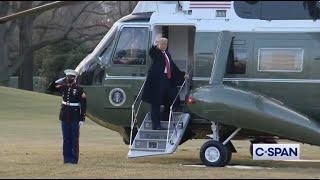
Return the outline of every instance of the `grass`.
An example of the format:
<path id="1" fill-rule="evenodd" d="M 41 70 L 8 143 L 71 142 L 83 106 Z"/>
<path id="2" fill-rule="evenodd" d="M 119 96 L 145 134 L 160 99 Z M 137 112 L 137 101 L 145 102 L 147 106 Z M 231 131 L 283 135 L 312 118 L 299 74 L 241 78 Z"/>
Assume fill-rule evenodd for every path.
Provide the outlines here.
<path id="1" fill-rule="evenodd" d="M 254 165 L 274 168 L 257 170 L 226 168 L 208 168 L 190 167 L 182 166 L 182 164 L 201 164 L 199 157 L 199 149 L 206 140 L 191 140 L 180 146 L 175 154 L 167 156 L 154 157 L 134 159 L 127 159 L 128 146 L 124 144 L 119 134 L 102 127 L 87 119 L 85 126 L 81 127 L 80 134 L 80 160 L 78 165 L 63 165 L 62 154 L 62 138 L 60 124 L 58 117 L 60 97 L 8 88 L 0 87 L 0 178 L 298 178 L 320 178 L 320 163 L 312 162 L 292 162 L 270 161 L 252 161 L 249 152 L 249 141 L 233 141 L 239 153 L 233 154 L 232 164 L 249 165 Z M 319 147 L 305 145 L 301 145 L 301 157 L 304 159 L 320 159 L 320 151 Z"/>

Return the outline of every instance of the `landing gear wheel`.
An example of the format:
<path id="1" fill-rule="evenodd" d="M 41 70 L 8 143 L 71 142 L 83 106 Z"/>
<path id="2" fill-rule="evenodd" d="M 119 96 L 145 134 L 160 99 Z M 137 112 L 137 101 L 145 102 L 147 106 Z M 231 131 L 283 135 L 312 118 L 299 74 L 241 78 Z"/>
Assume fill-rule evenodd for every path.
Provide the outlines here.
<path id="1" fill-rule="evenodd" d="M 223 167 L 230 161 L 232 152 L 231 151 L 228 147 L 217 141 L 212 140 L 210 140 L 205 143 L 205 145 L 204 143 L 200 150 L 200 158 L 202 161 L 204 165 L 214 167 Z"/>

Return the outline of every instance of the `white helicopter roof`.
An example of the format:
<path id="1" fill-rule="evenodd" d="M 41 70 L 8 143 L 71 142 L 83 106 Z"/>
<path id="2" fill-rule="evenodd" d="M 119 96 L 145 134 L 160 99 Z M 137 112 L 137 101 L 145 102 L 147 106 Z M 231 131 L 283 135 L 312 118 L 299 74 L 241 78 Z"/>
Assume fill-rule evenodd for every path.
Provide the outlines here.
<path id="1" fill-rule="evenodd" d="M 234 9 L 234 1 L 139 1 L 132 14 L 140 13 L 153 12 L 149 22 L 154 25 L 161 24 L 184 25 L 192 25 L 196 26 L 197 31 L 224 31 L 222 30 L 237 32 L 314 32 L 320 32 L 320 20 L 271 20 L 249 19 L 240 18 L 236 13 Z"/>

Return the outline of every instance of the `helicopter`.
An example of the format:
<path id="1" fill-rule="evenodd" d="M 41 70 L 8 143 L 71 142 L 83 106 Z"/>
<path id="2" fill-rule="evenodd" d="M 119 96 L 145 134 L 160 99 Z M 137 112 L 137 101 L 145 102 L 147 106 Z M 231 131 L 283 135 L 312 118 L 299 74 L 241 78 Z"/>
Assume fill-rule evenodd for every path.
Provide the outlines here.
<path id="1" fill-rule="evenodd" d="M 250 140 L 251 146 L 256 143 L 277 143 L 277 139 L 286 139 L 318 146 L 320 145 L 320 107 L 318 102 L 320 82 L 320 28 L 320 14 L 319 1 L 149 1 L 139 1 L 132 13 L 118 20 L 89 55 L 83 59 L 76 69 L 79 74 L 77 81 L 85 90 L 87 97 L 87 116 L 98 124 L 119 133 L 129 147 L 128 158 L 133 158 L 172 154 L 177 150 L 178 146 L 191 139 L 209 139 L 202 146 L 199 153 L 201 161 L 207 166 L 222 167 L 228 164 L 236 150 L 231 140 L 242 139 Z M 190 78 L 185 80 L 181 86 L 177 87 L 179 90 L 174 102 L 170 107 L 169 121 L 161 121 L 161 126 L 166 130 L 152 130 L 149 108 L 141 99 L 147 72 L 152 62 L 147 52 L 155 40 L 160 37 L 168 38 L 168 49 L 179 69 L 187 72 Z M 174 108 L 175 101 L 180 101 L 179 106 Z"/>
<path id="2" fill-rule="evenodd" d="M 320 40 L 319 27 L 319 2 L 310 2 L 296 1 L 292 2 L 254 1 L 220 1 L 214 2 L 188 1 L 164 2 L 139 2 L 131 14 L 117 21 L 93 51 L 75 69 L 81 74 L 79 81 L 88 95 L 88 116 L 99 124 L 120 133 L 130 149 L 128 154 L 129 158 L 161 155 L 174 153 L 178 146 L 190 139 L 210 139 L 201 147 L 200 158 L 206 166 L 224 166 L 228 164 L 236 150 L 230 139 L 251 139 L 251 152 L 253 143 L 275 143 L 281 138 L 320 146 L 319 135 L 320 131 L 318 97 L 319 74 L 317 70 L 320 66 L 319 57 Z M 160 123 L 167 130 L 152 130 L 149 109 L 141 100 L 141 95 L 148 68 L 152 62 L 146 51 L 159 36 L 169 38 L 168 48 L 179 68 L 189 73 L 191 78 L 183 83 L 176 98 L 182 102 L 176 109 L 171 104 L 169 121 Z"/>

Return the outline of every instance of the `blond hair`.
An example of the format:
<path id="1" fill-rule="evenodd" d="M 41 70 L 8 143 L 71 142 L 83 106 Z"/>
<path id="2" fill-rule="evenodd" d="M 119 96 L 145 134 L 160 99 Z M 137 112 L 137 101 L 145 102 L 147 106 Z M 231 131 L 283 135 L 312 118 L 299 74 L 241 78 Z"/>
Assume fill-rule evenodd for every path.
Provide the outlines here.
<path id="1" fill-rule="evenodd" d="M 160 37 L 158 38 L 157 38 L 156 42 L 159 43 L 160 42 L 164 42 L 168 43 L 168 39 L 164 37 Z"/>

